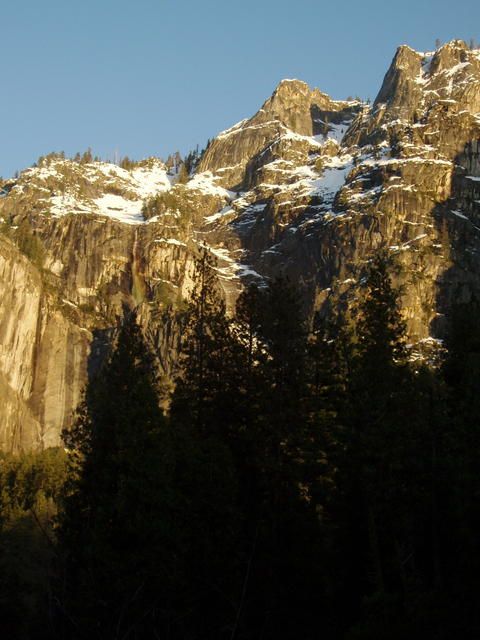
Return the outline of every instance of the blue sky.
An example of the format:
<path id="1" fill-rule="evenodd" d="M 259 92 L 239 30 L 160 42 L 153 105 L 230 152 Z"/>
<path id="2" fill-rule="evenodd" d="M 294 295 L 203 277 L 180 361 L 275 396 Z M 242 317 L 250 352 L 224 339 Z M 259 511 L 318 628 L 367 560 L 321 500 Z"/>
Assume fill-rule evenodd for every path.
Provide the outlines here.
<path id="1" fill-rule="evenodd" d="M 0 107 L 0 175 L 6 178 L 52 150 L 64 150 L 68 156 L 91 147 L 94 154 L 106 158 L 127 155 L 135 159 L 155 155 L 164 157 L 178 149 L 182 154 L 199 144 L 200 148 L 219 131 L 254 113 L 282 78 L 299 78 L 339 99 L 354 96 L 374 98 L 398 45 L 405 43 L 418 50 L 433 50 L 437 37 L 443 42 L 456 38 L 480 41 L 480 1 L 422 0 L 391 3 L 385 0 L 344 1 L 295 0 L 203 0 L 85 0 L 73 3 L 57 0 L 24 0 L 20 3 L 1 3 L 0 53 L 2 84 Z"/>

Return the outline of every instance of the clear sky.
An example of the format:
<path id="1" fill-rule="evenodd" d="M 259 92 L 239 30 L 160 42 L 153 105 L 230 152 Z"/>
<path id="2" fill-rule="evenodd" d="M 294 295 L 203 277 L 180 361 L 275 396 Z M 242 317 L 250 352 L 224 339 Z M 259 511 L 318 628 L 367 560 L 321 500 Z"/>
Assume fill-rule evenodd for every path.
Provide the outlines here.
<path id="1" fill-rule="evenodd" d="M 23 0 L 17 3 L 0 1 L 0 66 L 2 81 L 0 108 L 0 175 L 7 177 L 32 164 L 40 156 L 54 150 L 72 155 L 89 147 L 102 158 L 127 155 L 137 160 L 152 155 L 164 157 L 178 149 L 182 154 L 240 120 L 253 114 L 283 78 L 299 78 L 338 99 L 354 96 L 374 98 L 398 45 L 405 43 L 421 51 L 433 50 L 437 38 L 444 42 L 457 38 L 480 42 L 480 0 L 404 0 L 394 3 L 387 0 L 242 0 L 78 0 Z"/>

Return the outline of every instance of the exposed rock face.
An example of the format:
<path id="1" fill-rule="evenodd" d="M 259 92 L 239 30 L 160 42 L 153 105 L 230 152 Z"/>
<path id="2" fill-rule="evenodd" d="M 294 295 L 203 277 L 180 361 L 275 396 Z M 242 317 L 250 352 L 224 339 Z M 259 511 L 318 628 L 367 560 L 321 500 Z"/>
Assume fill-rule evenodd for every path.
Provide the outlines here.
<path id="1" fill-rule="evenodd" d="M 309 140 L 302 141 L 301 137 L 311 137 L 326 131 L 329 123 L 339 125 L 350 123 L 358 109 L 360 103 L 334 101 L 317 89 L 310 90 L 306 83 L 296 80 L 283 80 L 258 112 L 252 117 L 219 134 L 201 159 L 198 171 L 212 171 L 220 176 L 222 185 L 230 189 L 251 188 L 250 172 L 245 173 L 247 165 L 253 163 L 258 165 L 266 162 L 257 156 L 267 151 L 275 153 L 271 146 L 288 134 L 298 134 L 295 138 L 296 144 L 308 152 Z M 275 157 L 283 157 L 281 150 L 277 148 Z"/>
<path id="2" fill-rule="evenodd" d="M 469 50 L 462 41 L 453 41 L 433 53 L 423 54 L 404 46 L 399 48 L 385 79 L 371 111 L 366 111 L 358 118 L 345 137 L 344 143 L 348 145 L 357 144 L 378 143 L 390 139 L 385 135 L 394 136 L 400 134 L 411 137 L 410 142 L 417 146 L 428 144 L 435 146 L 437 151 L 452 157 L 462 151 L 477 115 L 480 111 L 480 58 L 478 50 Z M 444 137 L 436 138 L 437 133 L 433 126 L 439 120 L 441 124 L 439 134 Z M 469 129 L 463 135 L 459 136 L 456 128 Z"/>
<path id="3" fill-rule="evenodd" d="M 129 309 L 136 308 L 145 333 L 158 353 L 158 369 L 168 378 L 177 363 L 179 330 L 174 311 L 191 290 L 195 257 L 202 245 L 217 258 L 219 281 L 230 309 L 243 284 L 285 273 L 301 285 L 311 308 L 326 315 L 353 298 L 372 253 L 385 248 L 398 258 L 397 284 L 403 284 L 402 304 L 411 342 L 419 343 L 443 336 L 444 317 L 452 303 L 480 293 L 480 52 L 469 50 L 462 41 L 455 41 L 430 54 L 400 46 L 373 106 L 354 101 L 339 102 L 297 80 L 283 80 L 256 115 L 219 134 L 200 159 L 195 176 L 181 185 L 159 160 L 151 159 L 127 170 L 103 163 L 77 163 L 57 156 L 3 184 L 0 207 L 6 237 L 0 237 L 0 395 L 2 406 L 0 447 L 11 450 L 30 449 L 58 444 L 61 429 L 68 424 L 89 373 L 100 367 L 116 327 Z M 151 219 L 144 220 L 141 213 L 144 202 L 154 196 Z"/>
<path id="4" fill-rule="evenodd" d="M 52 302 L 52 296 L 45 292 L 39 272 L 10 242 L 0 237 L 0 294 L 2 302 L 2 313 L 0 317 L 0 397 L 2 405 L 2 418 L 0 430 L 0 448 L 9 450 L 28 449 L 51 446 L 58 444 L 60 430 L 70 422 L 72 409 L 79 403 L 81 389 L 86 379 L 85 365 L 92 336 L 90 332 L 77 326 L 61 313 Z"/>

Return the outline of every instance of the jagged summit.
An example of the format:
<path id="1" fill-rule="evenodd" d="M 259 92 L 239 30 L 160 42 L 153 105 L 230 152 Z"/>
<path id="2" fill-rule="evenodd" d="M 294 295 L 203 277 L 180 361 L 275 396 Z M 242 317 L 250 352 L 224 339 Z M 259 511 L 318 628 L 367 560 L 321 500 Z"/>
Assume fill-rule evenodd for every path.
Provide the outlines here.
<path id="1" fill-rule="evenodd" d="M 452 90 L 460 97 L 462 85 L 469 81 L 478 82 L 478 73 L 480 69 L 480 50 L 470 50 L 463 41 L 455 40 L 444 45 L 434 52 L 425 53 L 416 51 L 405 45 L 399 47 L 385 78 L 382 86 L 374 104 L 386 103 L 390 104 L 394 98 L 397 104 L 409 92 L 411 103 L 416 99 L 426 104 L 430 103 L 436 99 L 447 99 L 452 97 Z M 410 84 L 418 84 L 417 91 Z M 474 111 L 476 107 L 471 105 Z"/>
<path id="2" fill-rule="evenodd" d="M 250 186 L 251 172 L 250 168 L 253 164 L 258 168 L 260 158 L 257 157 L 263 153 L 274 143 L 296 136 L 305 138 L 304 144 L 311 143 L 314 147 L 317 142 L 314 136 L 323 135 L 327 136 L 330 130 L 334 131 L 336 127 L 344 131 L 361 107 L 359 102 L 334 101 L 327 95 L 316 89 L 311 90 L 305 82 L 292 79 L 286 79 L 281 81 L 272 94 L 254 116 L 239 123 L 230 129 L 223 132 L 215 139 L 202 158 L 198 170 L 203 171 L 211 171 L 220 176 L 222 185 L 231 189 L 241 189 Z M 338 129 L 334 137 L 338 137 Z"/>
<path id="3" fill-rule="evenodd" d="M 280 80 L 272 95 L 278 94 L 285 89 L 294 87 L 295 91 L 300 93 L 302 92 L 306 93 L 310 92 L 310 88 L 308 84 L 301 80 L 294 78 L 285 78 Z"/>
<path id="4" fill-rule="evenodd" d="M 469 49 L 463 41 L 455 40 L 444 45 L 434 52 L 418 52 L 405 45 L 399 47 L 371 110 L 363 110 L 346 136 L 345 144 L 379 144 L 398 134 L 408 126 L 414 128 L 409 134 L 415 146 L 425 146 L 430 141 L 423 135 L 429 131 L 441 131 L 433 124 L 439 114 L 442 118 L 448 114 L 451 124 L 450 131 L 459 130 L 448 137 L 448 130 L 443 131 L 444 141 L 439 145 L 434 145 L 438 150 L 441 146 L 441 157 L 453 158 L 456 153 L 460 152 L 467 141 L 471 130 L 480 120 L 480 51 Z M 426 136 L 431 140 L 433 133 Z"/>

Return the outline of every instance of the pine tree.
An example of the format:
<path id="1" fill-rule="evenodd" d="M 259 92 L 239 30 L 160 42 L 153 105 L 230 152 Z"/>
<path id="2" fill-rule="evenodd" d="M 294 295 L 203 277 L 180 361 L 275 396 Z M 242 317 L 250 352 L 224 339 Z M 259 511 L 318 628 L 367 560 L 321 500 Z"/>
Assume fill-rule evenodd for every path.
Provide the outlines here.
<path id="1" fill-rule="evenodd" d="M 318 493 L 317 498 L 322 509 L 328 508 L 327 503 L 333 499 L 336 493 L 335 482 L 335 471 L 338 455 L 338 440 L 342 431 L 341 416 L 347 400 L 347 389 L 352 355 L 351 334 L 344 320 L 339 317 L 328 321 L 317 316 L 314 320 L 309 339 L 307 358 L 307 372 L 308 394 L 306 399 L 308 431 L 311 444 L 309 452 L 312 468 L 311 475 L 317 482 L 313 490 Z"/>
<path id="2" fill-rule="evenodd" d="M 316 436 L 309 429 L 306 402 L 307 393 L 306 370 L 307 337 L 299 293 L 287 279 L 277 279 L 262 289 L 252 286 L 239 297 L 235 327 L 237 339 L 243 349 L 239 367 L 244 395 L 237 406 L 244 422 L 236 446 L 241 453 L 236 459 L 239 472 L 242 510 L 245 515 L 245 547 L 256 550 L 251 565 L 242 618 L 242 622 L 254 636 L 261 632 L 266 637 L 296 637 L 300 631 L 308 636 L 314 627 L 311 612 L 318 609 L 318 594 L 322 589 L 320 560 L 321 546 L 315 504 L 311 494 L 313 478 L 319 472 L 314 453 Z"/>
<path id="3" fill-rule="evenodd" d="M 398 583 L 402 584 L 404 591 L 403 606 L 408 599 L 414 563 L 415 513 L 416 495 L 412 495 L 412 481 L 422 483 L 414 475 L 421 466 L 422 447 L 417 446 L 420 435 L 413 407 L 416 399 L 414 381 L 408 364 L 405 340 L 405 327 L 399 308 L 399 291 L 392 286 L 390 275 L 391 264 L 387 256 L 381 254 L 372 260 L 367 274 L 363 297 L 358 304 L 357 338 L 347 393 L 346 410 L 342 417 L 346 427 L 342 440 L 343 459 L 340 463 L 339 482 L 347 498 L 346 509 L 350 511 L 350 536 L 356 543 L 354 568 L 358 573 L 351 579 L 359 591 L 366 578 L 362 565 L 367 563 L 369 576 L 367 591 L 369 606 L 364 609 L 368 623 L 358 637 L 392 635 L 397 627 L 397 618 L 406 617 L 398 596 Z"/>
<path id="4" fill-rule="evenodd" d="M 447 429 L 444 436 L 443 451 L 445 475 L 448 480 L 447 498 L 442 506 L 447 507 L 449 530 L 444 529 L 445 543 L 444 563 L 451 592 L 463 594 L 458 602 L 455 617 L 464 620 L 465 627 L 460 632 L 470 638 L 478 635 L 480 624 L 477 614 L 476 589 L 480 567 L 480 555 L 478 547 L 478 540 L 480 533 L 480 483 L 478 471 L 480 463 L 480 400 L 478 390 L 478 381 L 480 374 L 480 303 L 474 298 L 471 302 L 455 305 L 450 312 L 448 332 L 446 338 L 447 355 L 442 372 L 447 394 Z"/>
<path id="5" fill-rule="evenodd" d="M 172 407 L 172 413 L 188 420 L 198 428 L 214 430 L 222 420 L 219 411 L 229 410 L 226 397 L 235 385 L 225 373 L 233 371 L 230 365 L 234 347 L 226 314 L 224 301 L 219 293 L 214 261 L 206 249 L 203 249 L 196 263 L 193 279 L 195 284 L 185 315 L 184 339 L 182 349 L 182 372 L 177 382 Z M 223 397 L 226 406 L 222 409 L 218 404 Z"/>
<path id="6" fill-rule="evenodd" d="M 93 159 L 92 155 L 92 151 L 89 147 L 83 154 L 80 159 L 80 164 L 87 164 L 91 163 Z"/>
<path id="7" fill-rule="evenodd" d="M 278 459 L 293 453 L 301 439 L 306 389 L 305 373 L 307 336 L 298 295 L 291 284 L 283 279 L 277 279 L 263 289 L 253 286 L 240 296 L 237 306 L 236 330 L 237 340 L 243 347 L 243 363 L 241 388 L 247 391 L 248 404 L 254 407 L 254 413 L 249 416 L 249 430 L 264 452 L 266 447 L 269 455 Z"/>
<path id="8" fill-rule="evenodd" d="M 189 171 L 186 163 L 184 161 L 180 166 L 177 181 L 180 184 L 185 184 L 188 182 L 189 178 Z"/>
<path id="9" fill-rule="evenodd" d="M 225 304 L 219 292 L 214 260 L 204 248 L 196 261 L 193 279 L 195 284 L 184 318 L 184 336 L 180 361 L 182 369 L 171 401 L 171 419 L 176 455 L 175 482 L 189 505 L 188 520 L 185 524 L 188 540 L 188 565 L 190 569 L 184 597 L 187 604 L 191 600 L 195 603 L 185 615 L 184 623 L 197 637 L 208 638 L 218 634 L 220 628 L 233 624 L 236 613 L 236 603 L 240 589 L 238 576 L 240 561 L 238 526 L 237 475 L 232 452 L 232 439 L 236 413 L 235 397 L 238 389 L 236 379 L 235 344 L 225 312 Z"/>
<path id="10" fill-rule="evenodd" d="M 131 633 L 156 629 L 161 622 L 160 610 L 168 610 L 167 597 L 164 590 L 168 583 L 167 577 L 176 570 L 173 566 L 176 533 L 171 514 L 171 447 L 164 417 L 160 408 L 151 355 L 145 345 L 135 315 L 131 314 L 119 334 L 116 348 L 99 376 L 90 382 L 73 428 L 64 434 L 64 441 L 70 452 L 72 473 L 66 488 L 66 497 L 60 519 L 59 534 L 62 552 L 66 558 L 68 592 L 64 597 L 64 606 L 79 629 L 78 637 L 91 637 L 90 626 L 101 637 L 129 637 Z"/>

